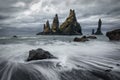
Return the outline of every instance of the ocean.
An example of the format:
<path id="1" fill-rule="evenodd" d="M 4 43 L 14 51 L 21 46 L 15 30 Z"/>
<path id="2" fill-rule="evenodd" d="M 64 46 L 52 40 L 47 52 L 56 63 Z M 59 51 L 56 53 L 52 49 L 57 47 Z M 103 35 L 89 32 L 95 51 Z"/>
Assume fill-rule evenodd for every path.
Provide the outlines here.
<path id="1" fill-rule="evenodd" d="M 41 35 L 39 36 L 18 36 L 18 38 L 7 37 L 0 37 L 0 80 L 120 80 L 120 42 L 113 41 L 109 41 L 109 39 L 105 36 L 97 36 L 98 39 L 92 40 L 85 42 L 75 42 L 72 40 L 76 37 L 82 37 L 80 36 L 53 36 L 45 36 Z M 48 51 L 52 54 L 58 58 L 56 59 L 50 59 L 36 60 L 28 62 L 26 62 L 26 60 L 29 54 L 29 51 L 33 49 L 38 49 L 36 48 L 41 48 L 47 51 Z"/>

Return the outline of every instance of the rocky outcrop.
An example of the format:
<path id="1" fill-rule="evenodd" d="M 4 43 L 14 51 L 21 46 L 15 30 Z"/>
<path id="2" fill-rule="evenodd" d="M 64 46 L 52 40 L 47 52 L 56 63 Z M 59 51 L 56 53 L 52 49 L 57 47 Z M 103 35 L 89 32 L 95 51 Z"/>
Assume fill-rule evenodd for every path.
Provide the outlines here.
<path id="1" fill-rule="evenodd" d="M 73 41 L 76 42 L 85 42 L 90 40 L 88 39 L 97 39 L 97 37 L 95 36 L 82 36 L 81 38 L 75 37 Z"/>
<path id="2" fill-rule="evenodd" d="M 120 41 L 120 29 L 115 29 L 117 30 L 110 31 L 106 33 L 106 35 L 109 39 L 110 40 Z"/>
<path id="3" fill-rule="evenodd" d="M 31 50 L 29 51 L 29 55 L 27 61 L 37 60 L 48 59 L 53 59 L 57 57 L 55 57 L 47 51 L 44 50 L 40 48 L 36 50 Z"/>
<path id="4" fill-rule="evenodd" d="M 61 30 L 62 34 L 74 35 L 75 34 L 76 35 L 77 34 L 82 35 L 81 27 L 79 23 L 78 23 L 76 18 L 75 11 L 70 9 L 70 13 L 68 17 L 65 21 L 60 27 L 60 32 Z"/>
<path id="5" fill-rule="evenodd" d="M 53 21 L 52 26 L 52 33 L 55 33 L 53 34 L 58 33 L 59 33 L 59 22 L 58 15 L 56 14 Z"/>
<path id="6" fill-rule="evenodd" d="M 89 41 L 87 37 L 85 36 L 84 36 L 80 38 L 76 37 L 75 37 L 73 41 L 76 42 L 84 42 Z"/>
<path id="7" fill-rule="evenodd" d="M 49 21 L 47 20 L 46 24 L 44 24 L 43 32 L 38 33 L 37 35 L 46 35 L 51 34 L 51 31 Z"/>
<path id="8" fill-rule="evenodd" d="M 103 35 L 102 31 L 101 30 L 102 22 L 100 18 L 98 22 L 98 27 L 96 32 L 95 35 Z"/>
<path id="9" fill-rule="evenodd" d="M 76 18 L 75 11 L 71 9 L 70 8 L 70 13 L 67 19 L 66 19 L 64 23 L 59 26 L 59 22 L 58 15 L 56 14 L 53 21 L 51 29 L 50 28 L 48 20 L 45 26 L 44 24 L 44 27 L 43 32 L 38 33 L 37 35 L 82 35 L 82 32 L 80 24 L 78 23 Z"/>

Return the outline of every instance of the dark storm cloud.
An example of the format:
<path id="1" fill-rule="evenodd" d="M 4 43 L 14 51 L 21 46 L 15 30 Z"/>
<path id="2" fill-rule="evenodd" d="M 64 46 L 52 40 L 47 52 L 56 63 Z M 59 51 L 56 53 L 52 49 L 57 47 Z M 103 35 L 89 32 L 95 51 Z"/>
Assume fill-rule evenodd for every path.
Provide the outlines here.
<path id="1" fill-rule="evenodd" d="M 28 4 L 33 0 L 0 0 L 0 13 L 5 14 L 10 14 L 11 15 L 17 12 L 22 11 L 25 9 L 27 9 L 28 5 L 27 7 L 27 4 Z M 26 5 L 25 7 L 17 7 L 13 6 L 18 2 L 21 2 L 22 4 L 22 2 L 26 4 Z"/>
<path id="2" fill-rule="evenodd" d="M 79 3 L 75 2 L 77 3 L 75 4 L 82 4 L 80 5 L 85 7 L 81 8 L 81 11 L 84 13 L 83 16 L 100 15 L 115 15 L 113 14 L 118 15 L 119 15 L 120 11 L 120 0 L 83 0 L 79 1 Z"/>
<path id="3" fill-rule="evenodd" d="M 0 15 L 0 20 L 6 19 L 10 17 L 8 16 L 6 16 Z"/>

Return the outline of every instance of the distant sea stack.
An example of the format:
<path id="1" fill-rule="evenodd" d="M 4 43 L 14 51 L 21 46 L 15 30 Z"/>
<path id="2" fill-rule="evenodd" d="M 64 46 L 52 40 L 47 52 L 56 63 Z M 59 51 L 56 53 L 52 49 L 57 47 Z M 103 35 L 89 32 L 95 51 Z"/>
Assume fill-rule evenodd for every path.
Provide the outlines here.
<path id="1" fill-rule="evenodd" d="M 92 30 L 92 35 L 94 35 L 95 34 L 95 30 L 93 28 Z"/>
<path id="2" fill-rule="evenodd" d="M 74 10 L 70 9 L 70 13 L 67 19 L 59 26 L 59 19 L 57 13 L 55 16 L 53 20 L 53 22 L 51 27 L 50 29 L 49 21 L 46 22 L 46 24 L 44 24 L 44 28 L 42 32 L 41 32 L 36 35 L 82 35 L 82 32 L 80 24 L 77 22 L 76 15 Z"/>
<path id="3" fill-rule="evenodd" d="M 56 14 L 53 21 L 52 26 L 52 33 L 55 34 L 59 34 L 60 30 L 59 29 L 59 22 L 58 15 Z"/>
<path id="4" fill-rule="evenodd" d="M 95 35 L 103 35 L 102 30 L 101 32 L 102 20 L 100 18 L 98 22 L 98 27 L 96 32 Z"/>
<path id="5" fill-rule="evenodd" d="M 71 9 L 70 8 L 70 13 L 68 17 L 65 21 L 60 27 L 60 32 L 61 30 L 62 34 L 71 35 L 82 35 L 82 32 L 80 24 L 78 23 L 76 18 L 75 11 Z"/>
<path id="6" fill-rule="evenodd" d="M 47 35 L 51 34 L 51 31 L 49 22 L 48 19 L 45 25 L 44 23 L 43 32 L 38 33 L 37 35 Z"/>

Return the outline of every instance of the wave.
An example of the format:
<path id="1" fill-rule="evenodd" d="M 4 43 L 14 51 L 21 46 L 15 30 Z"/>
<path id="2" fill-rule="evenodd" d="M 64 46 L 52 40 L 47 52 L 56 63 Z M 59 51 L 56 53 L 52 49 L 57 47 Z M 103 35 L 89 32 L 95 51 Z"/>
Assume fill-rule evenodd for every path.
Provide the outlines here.
<path id="1" fill-rule="evenodd" d="M 57 38 L 54 40 L 55 37 L 49 40 L 47 39 L 49 38 L 43 38 L 46 40 L 41 40 L 41 38 L 36 41 L 36 38 L 31 44 L 31 41 L 27 39 L 26 40 L 20 43 L 10 44 L 3 45 L 5 44 L 0 44 L 0 80 L 118 80 L 120 79 L 119 74 L 120 76 L 120 69 L 119 64 L 120 60 L 119 59 L 115 59 L 115 57 L 110 57 L 114 55 L 120 57 L 118 53 L 119 53 L 120 49 L 120 43 L 118 42 L 112 42 L 96 40 L 91 41 L 83 43 L 81 43 L 71 42 L 71 38 L 67 38 L 67 40 L 66 41 L 62 40 L 58 40 Z M 52 59 L 40 60 L 28 62 L 24 61 L 27 59 L 29 50 L 34 49 L 38 49 L 36 48 L 41 48 L 48 51 L 58 58 L 59 59 Z M 28 41 L 28 43 L 25 42 Z"/>

